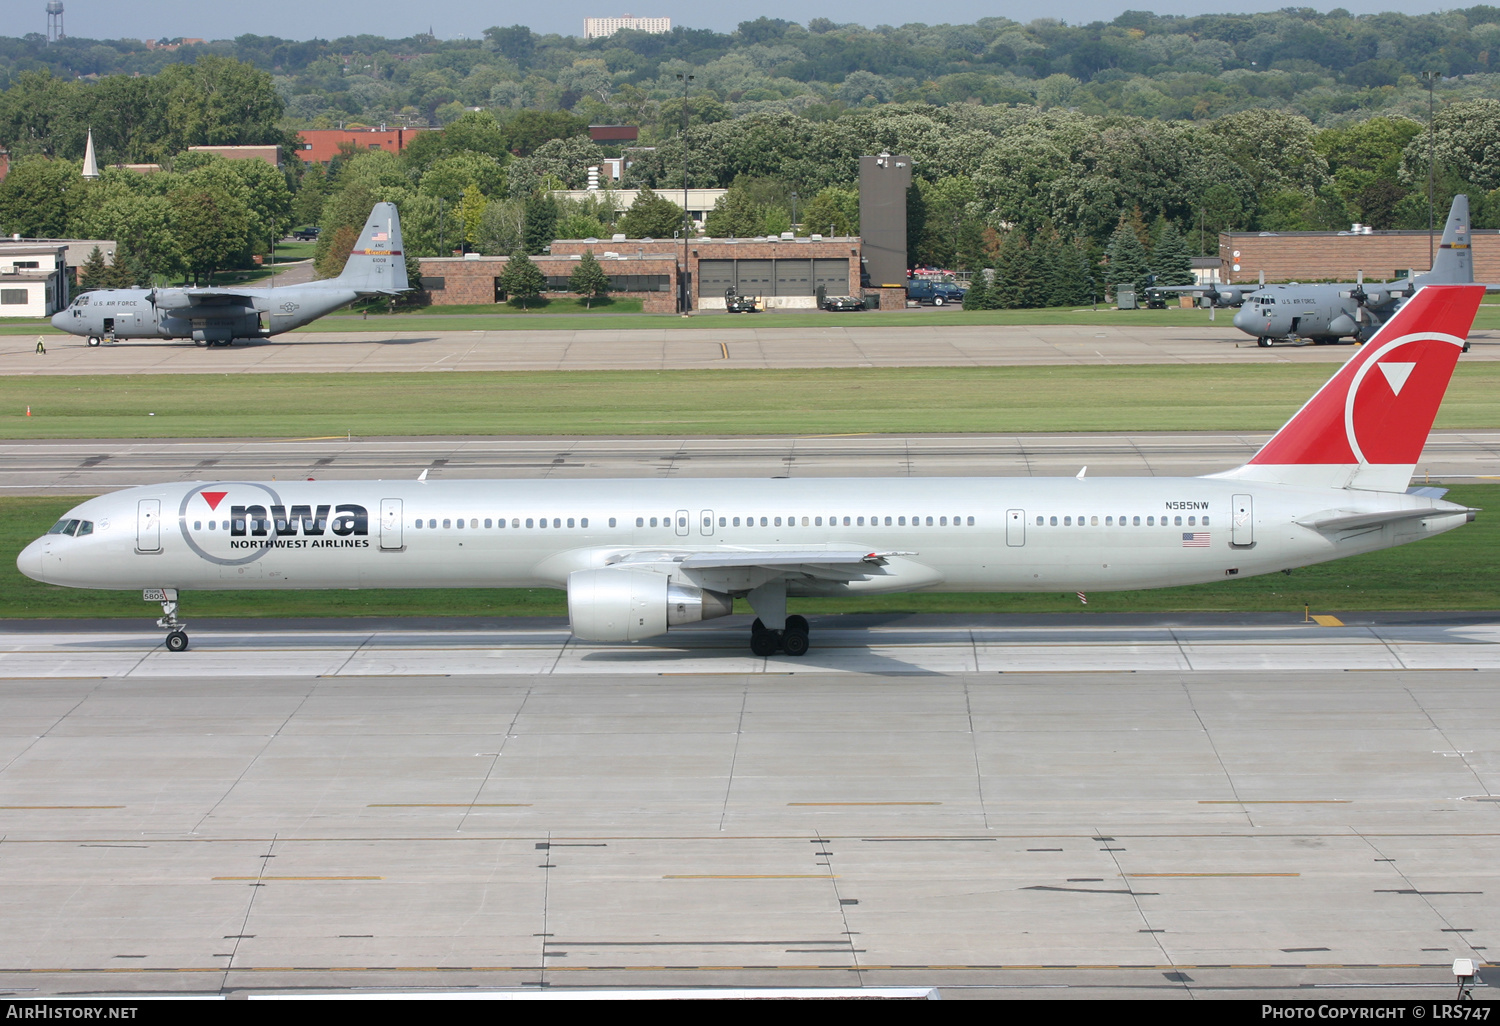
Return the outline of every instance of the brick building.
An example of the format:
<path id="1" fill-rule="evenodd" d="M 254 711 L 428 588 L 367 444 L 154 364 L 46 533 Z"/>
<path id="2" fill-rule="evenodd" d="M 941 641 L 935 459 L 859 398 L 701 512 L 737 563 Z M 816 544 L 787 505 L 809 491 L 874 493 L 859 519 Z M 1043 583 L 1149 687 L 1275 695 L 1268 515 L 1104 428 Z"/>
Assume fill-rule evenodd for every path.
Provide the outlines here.
<path id="1" fill-rule="evenodd" d="M 801 237 L 797 238 L 720 239 L 701 237 L 688 242 L 687 271 L 694 309 L 724 309 L 725 291 L 733 286 L 739 294 L 764 297 L 767 308 L 815 308 L 818 287 L 822 287 L 826 295 L 860 295 L 860 238 Z M 559 240 L 552 245 L 552 255 L 581 255 L 585 249 L 593 249 L 597 258 L 608 252 L 639 256 L 660 255 L 681 263 L 684 249 L 681 239 L 637 240 L 615 239 L 606 243 L 583 240 Z"/>
<path id="2" fill-rule="evenodd" d="M 401 153 L 409 142 L 424 128 L 405 128 L 387 129 L 382 127 L 377 129 L 314 129 L 298 131 L 300 143 L 298 155 L 304 162 L 326 164 L 339 155 L 341 145 L 348 144 L 357 150 L 383 149 L 396 154 Z"/>
<path id="3" fill-rule="evenodd" d="M 1430 268 L 1428 231 L 1377 231 L 1366 234 L 1347 232 L 1220 233 L 1219 239 L 1220 280 L 1227 283 L 1249 283 L 1257 281 L 1264 270 L 1266 282 L 1354 281 L 1361 270 L 1369 280 L 1382 281 L 1404 276 L 1408 271 L 1422 273 Z M 1500 230 L 1470 230 L 1475 281 L 1500 282 Z M 1437 234 L 1431 237 L 1434 248 L 1441 235 L 1441 222 Z"/>
<path id="4" fill-rule="evenodd" d="M 860 239 L 852 238 L 745 239 L 741 240 L 699 238 L 688 243 L 687 271 L 693 309 L 724 310 L 726 289 L 735 288 L 739 294 L 762 297 L 767 308 L 815 308 L 818 288 L 833 296 L 860 294 Z M 608 240 L 557 240 L 548 255 L 531 258 L 548 279 L 548 291 L 567 293 L 567 280 L 585 251 L 592 251 L 616 288 L 614 296 L 642 298 L 645 312 L 667 313 L 676 311 L 683 252 L 681 239 Z M 501 302 L 498 281 L 508 258 L 469 254 L 462 257 L 421 258 L 422 285 L 435 305 L 477 304 Z"/>
<path id="5" fill-rule="evenodd" d="M 497 303 L 506 300 L 498 282 L 508 261 L 508 257 L 467 254 L 460 257 L 421 258 L 421 286 L 429 295 L 434 305 L 464 305 Z M 604 253 L 600 244 L 594 244 L 595 255 L 611 280 L 613 298 L 641 298 L 645 313 L 670 313 L 675 311 L 678 285 L 677 262 L 672 256 L 657 253 L 618 255 Z M 569 293 L 568 281 L 581 258 L 581 249 L 576 256 L 555 254 L 531 257 L 533 263 L 548 279 L 546 293 Z"/>

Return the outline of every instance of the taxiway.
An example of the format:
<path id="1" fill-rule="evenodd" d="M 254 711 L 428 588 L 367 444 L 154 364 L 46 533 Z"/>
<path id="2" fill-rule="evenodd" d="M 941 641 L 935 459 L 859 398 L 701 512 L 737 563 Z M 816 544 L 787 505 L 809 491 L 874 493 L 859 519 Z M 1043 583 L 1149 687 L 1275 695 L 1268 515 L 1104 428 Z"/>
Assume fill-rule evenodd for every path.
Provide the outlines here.
<path id="1" fill-rule="evenodd" d="M 1492 853 L 1500 828 L 1499 624 L 1377 617 L 1341 628 L 1254 621 L 978 624 L 923 618 L 815 624 L 816 647 L 805 660 L 746 658 L 740 626 L 673 633 L 661 646 L 577 646 L 555 622 L 508 630 L 461 624 L 204 626 L 187 653 L 165 654 L 149 627 L 6 624 L 0 635 L 0 994 L 259 993 L 338 989 L 937 986 L 942 996 L 1433 999 L 1449 996 L 1453 957 L 1488 958 L 1500 943 Z"/>

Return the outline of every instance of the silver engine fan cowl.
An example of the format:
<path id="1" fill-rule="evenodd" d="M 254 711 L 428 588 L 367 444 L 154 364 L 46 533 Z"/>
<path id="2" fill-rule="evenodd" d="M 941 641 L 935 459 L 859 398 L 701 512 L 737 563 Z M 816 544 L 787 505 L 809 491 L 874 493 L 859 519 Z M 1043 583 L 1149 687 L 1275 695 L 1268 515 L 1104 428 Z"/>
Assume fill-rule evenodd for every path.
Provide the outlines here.
<path id="1" fill-rule="evenodd" d="M 665 575 L 645 570 L 607 567 L 572 572 L 567 587 L 570 624 L 574 635 L 581 640 L 603 642 L 641 640 L 666 633 L 668 627 L 727 615 L 733 610 L 730 596 L 670 581 Z"/>

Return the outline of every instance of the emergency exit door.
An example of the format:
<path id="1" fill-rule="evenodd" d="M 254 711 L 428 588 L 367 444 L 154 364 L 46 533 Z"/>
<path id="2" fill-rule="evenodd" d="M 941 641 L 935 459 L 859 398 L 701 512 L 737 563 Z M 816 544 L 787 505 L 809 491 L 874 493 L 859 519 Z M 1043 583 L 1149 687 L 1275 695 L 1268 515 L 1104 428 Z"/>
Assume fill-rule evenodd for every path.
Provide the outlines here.
<path id="1" fill-rule="evenodd" d="M 403 500 L 388 498 L 381 501 L 380 529 L 380 549 L 385 550 L 398 550 L 403 548 Z"/>
<path id="2" fill-rule="evenodd" d="M 1006 534 L 1007 545 L 1011 547 L 1020 547 L 1025 545 L 1025 510 L 1012 509 L 1007 511 Z"/>
<path id="3" fill-rule="evenodd" d="M 1236 494 L 1232 498 L 1231 544 L 1247 546 L 1254 544 L 1253 529 L 1253 508 L 1252 497 L 1247 494 Z"/>
<path id="4" fill-rule="evenodd" d="M 138 507 L 137 537 L 136 550 L 142 553 L 155 553 L 161 551 L 161 502 L 156 499 L 139 500 Z"/>

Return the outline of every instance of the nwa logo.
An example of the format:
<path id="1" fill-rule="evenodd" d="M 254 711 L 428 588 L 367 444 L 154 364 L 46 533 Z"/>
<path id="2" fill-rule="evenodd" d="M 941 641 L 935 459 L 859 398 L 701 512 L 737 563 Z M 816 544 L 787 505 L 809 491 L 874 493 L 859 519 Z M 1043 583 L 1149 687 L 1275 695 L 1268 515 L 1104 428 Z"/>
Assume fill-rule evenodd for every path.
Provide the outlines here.
<path id="1" fill-rule="evenodd" d="M 366 508 L 358 504 L 318 505 L 315 510 L 311 505 L 291 505 L 272 504 L 268 507 L 260 505 L 232 505 L 230 537 L 265 537 L 272 534 L 279 537 L 310 536 L 324 536 L 330 529 L 335 536 L 368 536 L 369 515 Z M 334 514 L 330 525 L 330 511 Z"/>

